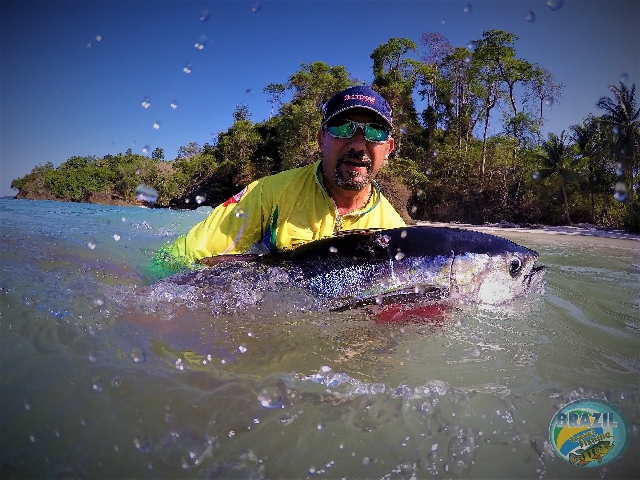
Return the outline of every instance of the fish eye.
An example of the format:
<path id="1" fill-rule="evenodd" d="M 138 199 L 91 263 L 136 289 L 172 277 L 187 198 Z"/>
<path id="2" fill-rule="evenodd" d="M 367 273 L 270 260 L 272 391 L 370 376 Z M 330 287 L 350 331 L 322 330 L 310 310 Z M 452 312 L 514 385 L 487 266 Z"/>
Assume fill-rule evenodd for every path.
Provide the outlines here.
<path id="1" fill-rule="evenodd" d="M 515 277 L 521 272 L 523 264 L 520 258 L 516 256 L 513 256 L 510 262 L 509 268 L 509 272 L 512 277 Z"/>

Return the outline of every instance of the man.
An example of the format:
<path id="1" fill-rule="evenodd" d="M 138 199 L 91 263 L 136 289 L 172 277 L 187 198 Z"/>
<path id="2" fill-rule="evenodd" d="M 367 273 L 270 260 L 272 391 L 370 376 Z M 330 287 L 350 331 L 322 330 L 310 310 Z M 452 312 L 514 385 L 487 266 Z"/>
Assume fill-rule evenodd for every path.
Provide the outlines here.
<path id="1" fill-rule="evenodd" d="M 394 140 L 391 136 L 392 110 L 384 98 L 368 86 L 355 86 L 338 93 L 326 104 L 317 138 L 323 159 L 311 165 L 285 171 L 257 180 L 216 208 L 206 219 L 195 226 L 186 235 L 180 236 L 169 249 L 169 253 L 190 263 L 209 257 L 223 254 L 262 253 L 291 249 L 310 241 L 334 235 L 339 232 L 354 229 L 403 227 L 405 223 L 381 192 L 374 178 L 386 161 L 394 146 Z"/>

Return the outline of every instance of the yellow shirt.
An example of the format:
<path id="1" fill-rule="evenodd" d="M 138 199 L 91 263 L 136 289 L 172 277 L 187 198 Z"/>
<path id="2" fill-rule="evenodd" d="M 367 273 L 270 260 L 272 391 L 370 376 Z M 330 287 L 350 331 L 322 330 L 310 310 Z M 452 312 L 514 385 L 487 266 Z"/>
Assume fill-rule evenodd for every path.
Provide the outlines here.
<path id="1" fill-rule="evenodd" d="M 405 223 L 381 192 L 377 183 L 373 182 L 372 194 L 363 209 L 339 217 L 335 204 L 324 187 L 320 178 L 321 170 L 320 161 L 313 164 L 285 171 L 257 180 L 222 204 L 218 205 L 206 219 L 196 225 L 185 235 L 180 236 L 168 250 L 170 254 L 191 263 L 207 257 L 224 254 L 261 253 L 291 249 L 313 240 L 331 236 L 340 231 L 358 229 L 404 227 Z"/>

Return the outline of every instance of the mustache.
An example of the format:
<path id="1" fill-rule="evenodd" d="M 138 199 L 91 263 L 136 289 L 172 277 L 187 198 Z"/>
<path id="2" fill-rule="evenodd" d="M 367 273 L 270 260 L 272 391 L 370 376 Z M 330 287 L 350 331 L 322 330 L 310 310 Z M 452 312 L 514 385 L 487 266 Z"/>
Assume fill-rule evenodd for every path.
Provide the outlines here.
<path id="1" fill-rule="evenodd" d="M 346 152 L 337 159 L 337 166 L 347 161 L 356 161 L 359 163 L 365 164 L 369 169 L 372 165 L 372 161 L 368 155 L 366 154 L 364 150 L 356 150 L 352 148 Z"/>

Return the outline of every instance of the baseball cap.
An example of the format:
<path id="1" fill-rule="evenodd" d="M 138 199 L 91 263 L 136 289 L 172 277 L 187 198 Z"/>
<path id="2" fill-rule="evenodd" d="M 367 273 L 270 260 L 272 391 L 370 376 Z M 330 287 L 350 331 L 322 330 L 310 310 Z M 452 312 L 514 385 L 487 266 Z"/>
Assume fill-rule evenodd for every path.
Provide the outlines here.
<path id="1" fill-rule="evenodd" d="M 392 109 L 384 98 L 377 92 L 368 86 L 353 86 L 335 94 L 324 106 L 322 125 L 325 125 L 330 119 L 343 112 L 353 108 L 362 108 L 371 110 L 376 113 L 387 123 L 389 127 L 392 127 Z"/>

